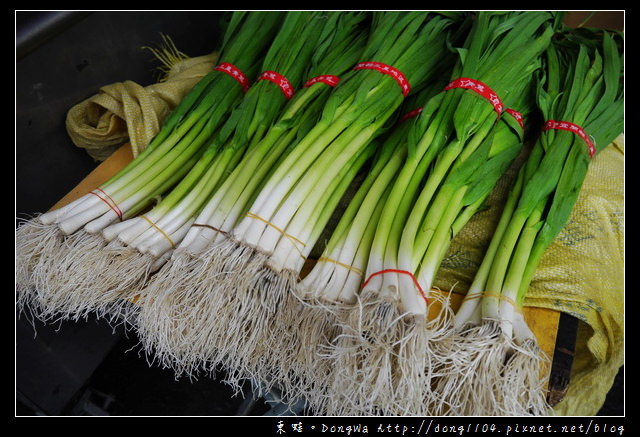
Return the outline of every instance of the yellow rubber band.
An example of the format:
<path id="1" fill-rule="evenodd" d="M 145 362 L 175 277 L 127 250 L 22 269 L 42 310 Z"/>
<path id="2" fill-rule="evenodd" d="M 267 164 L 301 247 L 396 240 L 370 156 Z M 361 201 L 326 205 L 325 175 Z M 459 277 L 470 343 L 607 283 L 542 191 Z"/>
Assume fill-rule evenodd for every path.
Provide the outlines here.
<path id="1" fill-rule="evenodd" d="M 503 300 L 511 304 L 517 312 L 521 312 L 521 309 L 514 300 L 506 296 L 501 296 L 501 300 Z"/>
<path id="2" fill-rule="evenodd" d="M 139 216 L 144 219 L 167 239 L 171 245 L 171 246 L 174 250 L 176 247 L 175 245 L 169 236 L 163 231 L 154 223 L 144 215 Z"/>
<path id="3" fill-rule="evenodd" d="M 493 297 L 498 299 L 501 301 L 505 301 L 512 305 L 517 312 L 521 312 L 520 308 L 513 299 L 500 293 L 493 292 L 489 292 L 485 291 L 484 296 L 489 297 Z"/>
<path id="4" fill-rule="evenodd" d="M 336 264 L 345 268 L 357 274 L 362 277 L 364 276 L 364 272 L 361 270 L 352 266 L 346 264 L 330 258 L 325 257 L 321 257 L 319 258 L 318 258 L 317 262 L 330 262 Z"/>
<path id="5" fill-rule="evenodd" d="M 209 229 L 222 234 L 226 234 L 224 231 L 208 224 L 193 223 L 192 226 L 195 227 L 201 227 Z"/>
<path id="6" fill-rule="evenodd" d="M 485 291 L 483 294 L 483 297 L 487 297 L 492 298 L 501 299 L 501 294 L 496 292 Z"/>
<path id="7" fill-rule="evenodd" d="M 483 297 L 485 295 L 481 292 L 475 292 L 477 293 L 465 295 L 464 300 L 470 300 L 479 299 Z"/>
<path id="8" fill-rule="evenodd" d="M 516 311 L 521 312 L 521 309 L 514 300 L 507 296 L 494 292 L 487 291 L 483 292 L 478 292 L 465 296 L 464 300 L 479 299 L 485 297 L 491 298 L 495 298 L 499 300 L 503 300 L 511 304 L 516 310 Z"/>
<path id="9" fill-rule="evenodd" d="M 295 237 L 287 233 L 272 223 L 255 214 L 251 212 L 247 212 L 245 216 L 252 218 L 257 219 L 270 226 L 276 230 L 289 239 L 300 244 L 305 248 L 306 244 Z M 306 260 L 306 258 L 302 252 L 300 248 L 298 248 L 294 243 L 294 246 L 299 253 L 302 258 Z"/>

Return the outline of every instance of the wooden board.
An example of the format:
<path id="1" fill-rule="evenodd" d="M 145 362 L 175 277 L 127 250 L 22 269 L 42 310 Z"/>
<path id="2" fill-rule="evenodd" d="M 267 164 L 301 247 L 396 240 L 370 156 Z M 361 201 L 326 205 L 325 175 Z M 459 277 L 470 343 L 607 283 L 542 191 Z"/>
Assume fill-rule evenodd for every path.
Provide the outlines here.
<path id="1" fill-rule="evenodd" d="M 553 406 L 562 399 L 568 385 L 567 358 L 573 356 L 572 344 L 561 344 L 561 354 L 556 353 L 556 343 L 561 313 L 550 309 L 531 307 L 524 307 L 524 316 L 530 328 L 537 337 L 539 345 L 546 355 L 553 361 L 558 358 L 565 362 L 564 366 L 552 366 L 552 373 L 549 379 L 549 401 Z M 133 159 L 129 145 L 125 144 L 96 168 L 71 191 L 53 206 L 52 209 L 58 208 L 70 202 L 96 188 L 115 174 Z M 453 293 L 451 297 L 452 306 L 456 310 L 461 303 L 464 295 Z M 554 374 L 554 369 L 558 369 L 559 374 Z"/>
<path id="2" fill-rule="evenodd" d="M 108 180 L 124 167 L 128 163 L 133 159 L 131 147 L 127 144 L 118 149 L 108 158 L 104 161 L 87 176 L 72 190 L 51 207 L 51 210 L 57 209 L 86 194 Z"/>

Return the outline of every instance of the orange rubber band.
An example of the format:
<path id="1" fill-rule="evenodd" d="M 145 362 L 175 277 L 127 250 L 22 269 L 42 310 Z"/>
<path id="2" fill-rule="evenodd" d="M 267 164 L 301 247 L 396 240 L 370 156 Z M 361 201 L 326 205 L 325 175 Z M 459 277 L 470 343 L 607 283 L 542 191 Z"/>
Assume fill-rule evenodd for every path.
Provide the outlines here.
<path id="1" fill-rule="evenodd" d="M 209 229 L 222 234 L 226 234 L 226 232 L 225 232 L 220 229 L 208 224 L 193 223 L 191 226 L 196 227 L 201 227 Z"/>
<path id="2" fill-rule="evenodd" d="M 380 275 L 386 273 L 396 273 L 405 274 L 410 276 L 427 305 L 429 305 L 428 299 L 418 281 L 415 277 L 411 272 L 405 270 L 393 269 L 386 269 L 379 271 L 372 274 L 363 282 L 362 288 L 364 289 L 370 280 L 375 276 Z"/>
<path id="3" fill-rule="evenodd" d="M 112 198 L 100 188 L 96 188 L 96 190 L 99 190 L 106 198 L 103 197 L 94 191 L 89 192 L 94 195 L 100 199 L 104 202 L 115 212 L 121 222 L 123 219 L 123 213 Z"/>
<path id="4" fill-rule="evenodd" d="M 477 293 L 466 295 L 465 294 L 464 300 L 470 300 L 479 299 L 483 297 L 484 297 L 484 293 L 480 292 L 481 293 Z"/>
<path id="5" fill-rule="evenodd" d="M 509 297 L 504 295 L 500 293 L 486 291 L 482 293 L 476 293 L 468 297 L 465 296 L 465 300 L 477 299 L 485 297 L 494 298 L 498 299 L 500 301 L 505 301 L 511 304 L 517 312 L 521 312 L 521 309 L 515 301 Z"/>

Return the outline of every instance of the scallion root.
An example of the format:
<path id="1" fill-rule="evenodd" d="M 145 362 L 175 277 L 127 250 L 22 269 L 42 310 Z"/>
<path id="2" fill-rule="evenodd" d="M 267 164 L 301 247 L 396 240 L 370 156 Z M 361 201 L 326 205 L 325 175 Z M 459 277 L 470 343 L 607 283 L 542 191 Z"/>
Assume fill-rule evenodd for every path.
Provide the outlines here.
<path id="1" fill-rule="evenodd" d="M 269 256 L 250 248 L 242 267 L 232 272 L 225 280 L 223 292 L 232 298 L 232 304 L 222 309 L 227 326 L 221 328 L 221 363 L 227 374 L 225 382 L 234 387 L 241 387 L 244 381 L 248 379 L 258 382 L 265 391 L 269 390 L 275 382 L 272 375 L 276 372 L 272 363 L 279 360 L 270 356 L 279 352 L 269 348 L 269 340 L 274 335 L 287 335 L 282 332 L 275 332 L 275 320 L 279 315 L 279 307 L 283 290 L 290 287 L 289 279 L 277 274 L 264 265 Z"/>
<path id="2" fill-rule="evenodd" d="M 358 298 L 358 303 L 341 324 L 341 332 L 336 339 L 331 355 L 334 365 L 334 371 L 328 391 L 327 415 L 396 415 L 421 414 L 424 398 L 424 390 L 429 388 L 425 380 L 425 369 L 429 369 L 428 354 L 430 332 L 426 319 L 419 319 L 401 312 L 395 299 L 382 298 L 376 293 L 365 292 Z"/>
<path id="3" fill-rule="evenodd" d="M 40 291 L 43 317 L 50 319 L 73 320 L 86 319 L 90 314 L 94 314 L 99 318 L 104 318 L 114 325 L 126 322 L 123 317 L 129 304 L 126 297 L 142 287 L 148 278 L 153 259 L 122 243 L 117 239 L 107 243 L 101 235 L 95 235 L 79 231 L 65 238 L 65 246 L 67 250 L 56 257 L 41 260 L 36 269 L 39 280 L 38 287 Z"/>
<path id="4" fill-rule="evenodd" d="M 64 240 L 64 235 L 55 224 L 43 224 L 37 216 L 21 222 L 16 230 L 15 238 L 16 250 L 15 255 L 16 305 L 17 314 L 27 314 L 36 316 L 41 312 L 40 308 L 34 270 L 43 254 L 54 252 L 61 246 Z"/>
<path id="5" fill-rule="evenodd" d="M 435 396 L 429 408 L 436 415 L 489 415 L 496 410 L 501 401 L 499 392 L 496 388 L 496 384 L 500 377 L 501 363 L 504 358 L 503 347 L 498 341 L 501 337 L 498 324 L 489 322 L 476 325 L 470 325 L 452 334 L 445 347 L 448 352 L 441 354 L 447 358 L 436 372 L 437 376 L 434 385 Z"/>
<path id="6" fill-rule="evenodd" d="M 339 333 L 338 321 L 342 317 L 340 313 L 347 311 L 350 306 L 339 303 L 328 303 L 320 300 L 302 299 L 298 296 L 299 304 L 297 313 L 290 329 L 290 335 L 289 348 L 280 356 L 284 357 L 281 367 L 284 375 L 291 375 L 288 381 L 283 381 L 282 385 L 287 393 L 296 393 L 299 398 L 304 399 L 310 410 L 321 413 L 326 410 L 327 396 L 327 384 L 330 379 L 333 369 L 333 362 L 326 353 L 328 345 L 332 343 Z"/>
<path id="7" fill-rule="evenodd" d="M 34 285 L 37 290 L 41 320 L 45 321 L 66 320 L 64 319 L 76 320 L 80 319 L 87 314 L 74 314 L 75 307 L 85 305 L 80 295 L 85 288 L 101 285 L 97 279 L 100 269 L 104 269 L 105 265 L 96 258 L 106 246 L 106 242 L 98 235 L 89 234 L 82 229 L 72 234 L 64 236 L 62 242 L 58 242 L 57 247 L 49 246 L 41 250 L 39 258 L 33 270 Z M 88 285 L 86 279 L 87 275 L 91 277 Z"/>
<path id="8" fill-rule="evenodd" d="M 448 361 L 442 363 L 434 388 L 436 395 L 430 408 L 433 415 L 450 416 L 538 416 L 550 414 L 551 409 L 546 401 L 544 370 L 546 359 L 534 340 L 528 339 L 520 344 L 504 335 L 498 322 L 486 320 L 484 322 L 465 326 L 452 335 L 448 344 Z"/>
<path id="9" fill-rule="evenodd" d="M 136 328 L 147 355 L 163 367 L 173 369 L 177 376 L 196 374 L 201 366 L 198 356 L 193 356 L 193 333 L 190 321 L 207 315 L 207 309 L 200 306 L 197 299 L 202 296 L 199 289 L 192 286 L 202 269 L 202 260 L 186 251 L 176 251 L 173 255 L 153 276 L 139 294 L 136 301 L 138 308 L 136 320 Z M 208 317 L 216 317 L 214 313 Z M 199 333 L 201 337 L 207 333 Z"/>
<path id="10" fill-rule="evenodd" d="M 538 416 L 553 415 L 553 410 L 548 403 L 546 386 L 548 381 L 548 371 L 549 359 L 540 349 L 534 339 L 528 339 L 518 345 L 514 342 L 510 345 L 511 351 L 504 367 L 502 383 L 502 391 L 504 395 L 505 415 L 525 415 Z"/>

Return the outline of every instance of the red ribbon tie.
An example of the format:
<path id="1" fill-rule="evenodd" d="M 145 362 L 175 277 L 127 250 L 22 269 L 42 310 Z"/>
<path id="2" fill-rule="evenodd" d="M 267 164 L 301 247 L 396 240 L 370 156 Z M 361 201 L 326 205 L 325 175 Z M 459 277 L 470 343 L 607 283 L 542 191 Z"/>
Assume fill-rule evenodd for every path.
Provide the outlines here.
<path id="1" fill-rule="evenodd" d="M 309 79 L 304 85 L 303 87 L 308 87 L 316 83 L 324 83 L 332 87 L 334 87 L 338 84 L 340 80 L 338 76 L 332 75 L 321 75 Z"/>
<path id="2" fill-rule="evenodd" d="M 575 133 L 587 144 L 589 153 L 592 159 L 595 154 L 596 150 L 595 145 L 591 139 L 581 127 L 573 123 L 565 121 L 561 121 L 549 120 L 543 128 L 543 131 L 551 130 L 552 129 L 559 130 L 563 130 Z"/>
<path id="3" fill-rule="evenodd" d="M 405 76 L 401 71 L 396 68 L 383 63 L 377 62 L 359 62 L 354 68 L 354 70 L 368 69 L 375 70 L 388 75 L 395 79 L 400 86 L 401 87 L 403 96 L 406 97 L 410 91 L 411 88 L 409 83 Z"/>
<path id="4" fill-rule="evenodd" d="M 476 80 L 468 78 L 457 78 L 444 88 L 447 90 L 457 88 L 470 89 L 479 94 L 490 102 L 499 116 L 503 111 L 503 104 L 501 100 L 495 92 L 485 84 Z"/>
<path id="5" fill-rule="evenodd" d="M 291 99 L 295 93 L 293 88 L 288 79 L 284 76 L 274 71 L 266 70 L 259 76 L 258 81 L 263 80 L 267 80 L 272 82 L 278 86 L 281 90 L 287 99 Z"/>
<path id="6" fill-rule="evenodd" d="M 249 82 L 245 75 L 238 68 L 233 65 L 229 63 L 224 62 L 217 65 L 213 70 L 220 71 L 226 73 L 232 77 L 241 84 L 244 93 L 246 93 L 249 87 Z"/>

